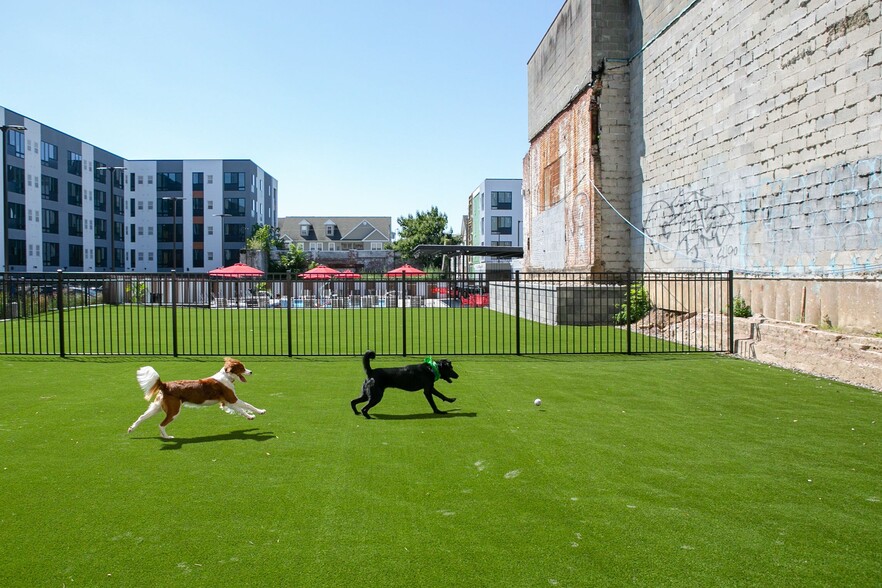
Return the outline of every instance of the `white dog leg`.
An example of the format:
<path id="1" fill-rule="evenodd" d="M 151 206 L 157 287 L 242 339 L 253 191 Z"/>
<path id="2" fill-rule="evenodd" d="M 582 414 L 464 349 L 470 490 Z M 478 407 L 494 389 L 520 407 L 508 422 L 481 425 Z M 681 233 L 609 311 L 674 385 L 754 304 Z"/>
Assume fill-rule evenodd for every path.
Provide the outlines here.
<path id="1" fill-rule="evenodd" d="M 239 399 L 236 404 L 241 407 L 245 410 L 260 415 L 265 414 L 266 410 L 260 409 L 248 403 L 241 399 Z"/>
<path id="2" fill-rule="evenodd" d="M 151 403 L 146 411 L 129 427 L 127 432 L 130 433 L 138 426 L 144 421 L 149 418 L 161 411 L 161 404 L 158 402 Z"/>
<path id="3" fill-rule="evenodd" d="M 233 411 L 244 417 L 249 420 L 253 420 L 255 418 L 253 414 L 246 409 L 243 405 L 247 405 L 247 403 L 244 403 L 240 400 L 235 403 L 226 405 L 226 409 L 229 411 Z"/>

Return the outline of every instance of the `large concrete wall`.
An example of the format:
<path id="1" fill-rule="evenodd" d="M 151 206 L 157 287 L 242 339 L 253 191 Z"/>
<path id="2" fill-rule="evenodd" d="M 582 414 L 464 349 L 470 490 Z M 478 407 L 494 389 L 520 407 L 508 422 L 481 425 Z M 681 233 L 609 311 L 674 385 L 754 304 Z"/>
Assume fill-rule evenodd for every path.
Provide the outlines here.
<path id="1" fill-rule="evenodd" d="M 628 159 L 630 148 L 630 104 L 628 67 L 619 66 L 615 73 L 603 76 L 604 60 L 627 58 L 629 33 L 628 0 L 570 0 L 563 7 L 528 64 L 530 150 L 524 160 L 524 207 L 525 251 L 524 266 L 525 270 L 623 271 L 630 266 L 631 247 L 629 229 L 619 213 L 626 218 L 630 213 L 631 186 Z"/>
<path id="2" fill-rule="evenodd" d="M 632 112 L 639 112 L 632 137 L 632 174 L 642 180 L 632 202 L 640 203 L 631 218 L 647 233 L 641 249 L 645 270 L 733 269 L 737 272 L 780 276 L 841 275 L 882 271 L 882 3 L 877 0 L 750 0 L 743 2 L 683 2 L 643 1 L 632 28 L 640 31 L 645 50 L 630 63 Z"/>
<path id="3" fill-rule="evenodd" d="M 590 83 L 592 75 L 591 51 L 578 51 L 579 47 L 590 48 L 592 27 L 591 16 L 592 0 L 569 0 L 563 6 L 528 62 L 528 133 L 530 141 L 545 127 Z"/>

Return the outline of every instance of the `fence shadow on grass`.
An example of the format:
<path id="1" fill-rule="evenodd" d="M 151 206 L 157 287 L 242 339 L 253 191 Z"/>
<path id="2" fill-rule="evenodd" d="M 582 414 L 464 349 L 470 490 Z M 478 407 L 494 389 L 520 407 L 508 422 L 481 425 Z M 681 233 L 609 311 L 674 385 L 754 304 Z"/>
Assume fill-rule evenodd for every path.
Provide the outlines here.
<path id="1" fill-rule="evenodd" d="M 454 410 L 440 414 L 434 413 L 421 413 L 405 415 L 378 414 L 372 413 L 371 416 L 379 420 L 408 420 L 431 419 L 438 419 L 460 417 L 477 417 L 477 412 L 459 412 Z"/>
<path id="2" fill-rule="evenodd" d="M 262 442 L 275 438 L 275 434 L 271 431 L 263 431 L 253 428 L 214 435 L 186 438 L 162 439 L 163 443 L 161 450 L 175 450 L 180 449 L 185 445 L 201 443 L 227 441 L 246 440 Z"/>

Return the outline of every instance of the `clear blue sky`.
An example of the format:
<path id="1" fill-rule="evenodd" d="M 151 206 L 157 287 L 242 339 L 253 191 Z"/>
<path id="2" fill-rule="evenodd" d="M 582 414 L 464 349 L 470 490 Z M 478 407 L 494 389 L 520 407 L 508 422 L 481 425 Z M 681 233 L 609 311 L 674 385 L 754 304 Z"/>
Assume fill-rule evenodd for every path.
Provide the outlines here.
<path id="1" fill-rule="evenodd" d="M 485 178 L 522 178 L 522 159 L 528 149 L 526 64 L 562 5 L 564 0 L 409 0 L 345 1 L 259 0 L 246 1 L 130 0 L 111 2 L 50 1 L 5 3 L 3 11 L 3 65 L 0 105 L 129 159 L 251 159 L 279 181 L 279 216 L 376 215 L 397 218 L 438 206 L 458 234 L 468 195 Z"/>

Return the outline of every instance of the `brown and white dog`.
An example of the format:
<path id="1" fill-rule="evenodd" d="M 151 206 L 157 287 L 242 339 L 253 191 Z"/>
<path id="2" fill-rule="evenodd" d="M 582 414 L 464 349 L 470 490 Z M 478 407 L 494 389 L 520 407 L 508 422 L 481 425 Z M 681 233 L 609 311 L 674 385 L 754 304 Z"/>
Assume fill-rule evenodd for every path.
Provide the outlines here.
<path id="1" fill-rule="evenodd" d="M 263 414 L 267 411 L 255 407 L 236 396 L 234 386 L 236 378 L 245 383 L 245 375 L 253 374 L 239 361 L 232 358 L 225 358 L 223 368 L 213 376 L 198 380 L 183 380 L 168 382 L 162 382 L 158 373 L 153 367 L 147 366 L 140 368 L 136 374 L 138 382 L 144 393 L 145 400 L 150 402 L 149 408 L 128 428 L 129 434 L 145 420 L 157 414 L 161 410 L 165 412 L 166 416 L 159 426 L 162 437 L 166 439 L 173 439 L 166 432 L 165 427 L 177 417 L 182 406 L 200 407 L 219 403 L 221 408 L 231 414 L 239 414 L 250 420 L 257 414 Z"/>

